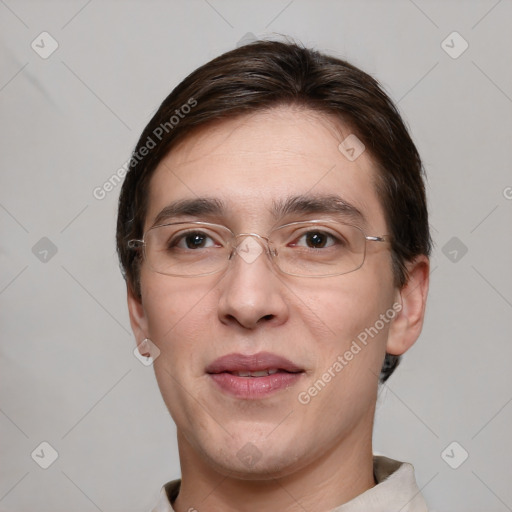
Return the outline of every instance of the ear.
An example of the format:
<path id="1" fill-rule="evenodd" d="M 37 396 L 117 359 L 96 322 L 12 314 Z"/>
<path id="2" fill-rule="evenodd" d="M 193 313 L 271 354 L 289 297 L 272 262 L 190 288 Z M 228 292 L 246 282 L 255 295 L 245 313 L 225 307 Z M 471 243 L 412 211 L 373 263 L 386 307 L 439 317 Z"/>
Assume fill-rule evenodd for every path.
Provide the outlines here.
<path id="1" fill-rule="evenodd" d="M 141 342 L 149 337 L 147 317 L 140 297 L 136 296 L 131 286 L 127 283 L 127 300 L 131 327 L 134 334 L 139 351 L 143 356 L 146 355 L 145 345 Z"/>
<path id="2" fill-rule="evenodd" d="M 421 332 L 425 314 L 426 302 L 429 285 L 429 274 L 430 266 L 428 256 L 420 255 L 406 265 L 408 272 L 408 280 L 404 287 L 397 293 L 397 297 L 401 303 L 401 309 L 393 321 L 390 327 L 386 349 L 386 352 L 393 355 L 400 355 L 404 353 L 415 343 Z"/>

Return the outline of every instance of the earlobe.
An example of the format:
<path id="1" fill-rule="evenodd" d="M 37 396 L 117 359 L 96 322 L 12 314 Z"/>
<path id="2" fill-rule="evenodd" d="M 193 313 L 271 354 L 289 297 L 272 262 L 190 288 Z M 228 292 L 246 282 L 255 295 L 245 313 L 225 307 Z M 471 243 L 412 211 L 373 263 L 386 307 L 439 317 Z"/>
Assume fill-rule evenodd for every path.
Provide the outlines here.
<path id="1" fill-rule="evenodd" d="M 146 357 L 151 357 L 151 345 L 152 341 L 147 338 L 145 338 L 138 344 L 137 348 L 141 356 Z"/>
<path id="2" fill-rule="evenodd" d="M 429 283 L 429 260 L 427 256 L 422 255 L 417 257 L 412 261 L 407 263 L 408 275 L 408 280 L 405 286 L 399 291 L 401 303 L 401 308 L 390 327 L 386 349 L 386 352 L 393 355 L 400 355 L 404 353 L 415 343 L 421 332 L 424 319 Z"/>
<path id="3" fill-rule="evenodd" d="M 149 337 L 147 319 L 143 304 L 142 303 L 142 299 L 135 294 L 131 286 L 127 283 L 127 300 L 131 327 L 138 345 L 141 341 Z"/>

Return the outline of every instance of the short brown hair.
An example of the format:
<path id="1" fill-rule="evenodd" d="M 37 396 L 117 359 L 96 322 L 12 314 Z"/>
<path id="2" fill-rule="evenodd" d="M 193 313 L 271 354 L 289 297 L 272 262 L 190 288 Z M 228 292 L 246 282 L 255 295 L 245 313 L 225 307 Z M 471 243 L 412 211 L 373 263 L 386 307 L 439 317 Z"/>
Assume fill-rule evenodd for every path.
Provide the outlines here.
<path id="1" fill-rule="evenodd" d="M 377 166 L 376 190 L 383 206 L 390 235 L 395 286 L 402 288 L 407 281 L 406 263 L 418 255 L 430 255 L 431 245 L 422 165 L 418 152 L 396 107 L 374 78 L 347 62 L 292 43 L 273 41 L 258 41 L 225 53 L 200 67 L 183 80 L 163 102 L 144 130 L 135 148 L 120 195 L 117 225 L 117 248 L 123 275 L 136 295 L 140 296 L 139 270 L 140 254 L 128 248 L 128 240 L 142 238 L 151 176 L 158 164 L 177 143 L 193 133 L 195 129 L 217 121 L 282 105 L 297 106 L 335 117 L 362 141 Z M 387 353 L 381 373 L 381 382 L 386 381 L 399 363 L 400 357 Z"/>

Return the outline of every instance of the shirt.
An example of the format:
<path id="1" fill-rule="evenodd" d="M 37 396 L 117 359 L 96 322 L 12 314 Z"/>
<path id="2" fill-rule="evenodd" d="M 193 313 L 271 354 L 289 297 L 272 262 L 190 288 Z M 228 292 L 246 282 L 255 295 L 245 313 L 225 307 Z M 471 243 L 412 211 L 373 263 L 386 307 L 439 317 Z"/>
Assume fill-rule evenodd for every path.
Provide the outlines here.
<path id="1" fill-rule="evenodd" d="M 415 481 L 414 470 L 412 465 L 381 456 L 374 456 L 373 461 L 376 485 L 350 501 L 335 508 L 331 512 L 428 512 L 427 506 Z M 178 496 L 181 480 L 174 480 L 164 485 L 161 490 L 159 500 L 152 512 L 175 512 L 171 504 Z"/>

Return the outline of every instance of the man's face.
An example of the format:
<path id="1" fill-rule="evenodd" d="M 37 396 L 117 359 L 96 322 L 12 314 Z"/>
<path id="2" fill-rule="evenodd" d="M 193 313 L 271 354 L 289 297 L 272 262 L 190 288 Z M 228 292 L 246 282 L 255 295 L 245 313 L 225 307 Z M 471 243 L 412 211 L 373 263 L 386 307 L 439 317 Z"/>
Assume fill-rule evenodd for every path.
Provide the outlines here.
<path id="1" fill-rule="evenodd" d="M 132 298 L 130 308 L 138 343 L 146 336 L 162 351 L 154 364 L 157 380 L 165 402 L 177 426 L 182 451 L 201 460 L 222 473 L 236 474 L 244 478 L 290 474 L 330 451 L 352 445 L 355 454 L 371 436 L 378 378 L 386 349 L 394 304 L 400 301 L 398 291 L 394 288 L 389 245 L 369 242 L 364 266 L 354 272 L 332 277 L 295 277 L 278 272 L 265 252 L 247 261 L 237 253 L 230 261 L 225 272 L 201 277 L 174 277 L 155 273 L 143 262 L 141 272 L 141 304 Z M 387 231 L 383 210 L 374 188 L 374 166 L 367 151 L 351 162 L 337 147 L 350 131 L 337 129 L 333 120 L 310 112 L 282 108 L 219 123 L 184 140 L 160 163 L 151 180 L 145 231 L 152 227 L 158 214 L 174 201 L 203 198 L 220 201 L 225 206 L 222 212 L 181 215 L 165 222 L 202 221 L 225 225 L 235 233 L 257 233 L 265 237 L 275 227 L 291 222 L 335 218 L 361 226 L 367 235 L 385 235 Z M 292 211 L 276 218 L 274 206 L 297 196 L 321 198 L 335 196 L 361 211 L 362 217 L 348 219 L 331 212 Z M 256 367 L 263 354 L 289 360 L 300 372 L 257 377 L 228 374 L 241 361 Z M 214 361 L 233 353 L 220 377 Z M 377 321 L 385 314 L 387 321 Z"/>

